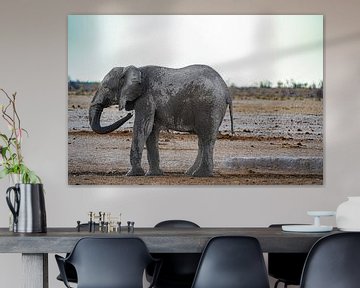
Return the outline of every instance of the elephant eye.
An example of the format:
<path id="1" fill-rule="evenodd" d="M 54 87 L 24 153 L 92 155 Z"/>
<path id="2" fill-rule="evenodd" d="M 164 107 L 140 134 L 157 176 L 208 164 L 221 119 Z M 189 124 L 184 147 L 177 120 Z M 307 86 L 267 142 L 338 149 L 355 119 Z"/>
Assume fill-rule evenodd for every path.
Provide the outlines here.
<path id="1" fill-rule="evenodd" d="M 109 87 L 105 85 L 104 84 L 103 88 L 105 92 L 106 93 L 110 92 L 112 89 Z"/>

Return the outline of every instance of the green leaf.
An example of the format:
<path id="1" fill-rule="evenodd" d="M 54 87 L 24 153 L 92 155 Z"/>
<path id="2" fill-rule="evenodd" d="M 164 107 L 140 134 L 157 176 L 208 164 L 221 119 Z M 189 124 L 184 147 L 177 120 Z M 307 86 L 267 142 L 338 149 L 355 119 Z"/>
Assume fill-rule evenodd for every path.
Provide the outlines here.
<path id="1" fill-rule="evenodd" d="M 22 182 L 28 184 L 26 183 L 34 184 L 41 183 L 41 181 L 40 177 L 37 176 L 34 171 L 30 170 L 28 167 L 23 164 L 20 164 L 19 167 L 20 174 L 22 175 Z"/>
<path id="2" fill-rule="evenodd" d="M 9 170 L 11 173 L 18 174 L 22 174 L 21 169 L 18 164 L 16 164 L 12 165 L 10 168 L 9 166 Z"/>
<path id="3" fill-rule="evenodd" d="M 4 134 L 0 133 L 0 138 L 2 138 L 4 142 L 8 142 L 8 137 Z"/>
<path id="4" fill-rule="evenodd" d="M 29 137 L 29 134 L 27 130 L 23 128 L 20 129 L 25 132 L 26 136 Z"/>
<path id="5" fill-rule="evenodd" d="M 1 150 L 1 154 L 3 158 L 6 158 L 6 154 L 9 149 L 7 148 L 9 147 L 2 147 Z"/>
<path id="6" fill-rule="evenodd" d="M 9 170 L 6 168 L 4 168 L 4 169 L 0 171 L 0 179 L 2 179 L 8 175 L 9 174 Z"/>
<path id="7" fill-rule="evenodd" d="M 28 175 L 30 183 L 34 184 L 39 183 L 41 183 L 41 181 L 39 177 L 32 171 L 29 171 Z"/>

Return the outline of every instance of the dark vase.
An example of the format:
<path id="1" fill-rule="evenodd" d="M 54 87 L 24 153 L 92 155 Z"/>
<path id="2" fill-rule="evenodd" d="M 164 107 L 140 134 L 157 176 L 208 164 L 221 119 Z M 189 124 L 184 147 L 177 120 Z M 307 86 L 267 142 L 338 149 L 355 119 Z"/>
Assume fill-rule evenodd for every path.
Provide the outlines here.
<path id="1" fill-rule="evenodd" d="M 15 184 L 15 186 L 9 187 L 6 192 L 6 200 L 14 219 L 13 222 L 13 231 L 23 233 L 43 233 L 47 232 L 45 203 L 43 185 L 41 184 Z"/>

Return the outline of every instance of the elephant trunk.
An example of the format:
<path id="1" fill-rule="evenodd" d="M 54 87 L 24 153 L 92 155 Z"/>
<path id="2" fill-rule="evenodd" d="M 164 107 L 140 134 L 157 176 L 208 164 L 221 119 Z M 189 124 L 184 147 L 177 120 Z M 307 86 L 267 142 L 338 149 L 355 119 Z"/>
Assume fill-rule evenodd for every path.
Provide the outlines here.
<path id="1" fill-rule="evenodd" d="M 129 113 L 124 117 L 112 124 L 107 126 L 103 126 L 103 128 L 100 124 L 100 120 L 103 109 L 103 107 L 102 106 L 98 104 L 94 104 L 93 106 L 92 104 L 89 110 L 89 119 L 90 125 L 93 131 L 100 134 L 104 134 L 109 133 L 117 129 L 130 119 L 133 115 Z"/>

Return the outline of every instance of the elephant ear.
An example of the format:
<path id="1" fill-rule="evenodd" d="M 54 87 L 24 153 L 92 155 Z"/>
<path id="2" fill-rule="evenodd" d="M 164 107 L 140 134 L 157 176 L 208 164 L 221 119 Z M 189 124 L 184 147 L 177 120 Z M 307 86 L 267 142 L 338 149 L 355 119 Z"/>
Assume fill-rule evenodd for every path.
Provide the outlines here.
<path id="1" fill-rule="evenodd" d="M 121 88 L 121 93 L 119 101 L 119 106 L 120 110 L 125 107 L 127 111 L 128 110 L 132 110 L 134 105 L 135 104 L 130 102 L 133 102 L 141 95 L 142 91 L 142 87 L 141 82 L 142 84 L 141 72 L 139 69 L 133 66 L 129 66 L 124 69 L 124 82 Z"/>

